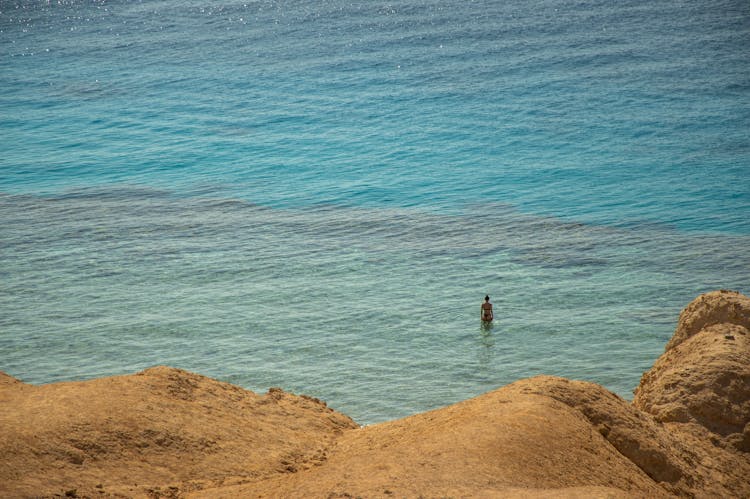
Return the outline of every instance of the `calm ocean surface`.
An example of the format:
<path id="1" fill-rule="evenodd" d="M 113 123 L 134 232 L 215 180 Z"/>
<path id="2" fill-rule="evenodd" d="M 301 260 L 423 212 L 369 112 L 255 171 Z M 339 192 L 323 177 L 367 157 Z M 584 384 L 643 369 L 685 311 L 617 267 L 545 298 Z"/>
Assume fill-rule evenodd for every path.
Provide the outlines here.
<path id="1" fill-rule="evenodd" d="M 721 287 L 750 293 L 750 2 L 737 1 L 373 1 L 0 1 L 0 369 L 31 384 L 135 372 L 158 363 L 188 369 L 262 392 L 272 386 L 319 397 L 365 425 L 453 403 L 522 378 L 544 373 L 597 382 L 627 398 L 673 332 L 679 311 L 698 294 Z M 494 299 L 497 321 L 491 329 L 479 326 L 479 307 L 486 292 Z"/>

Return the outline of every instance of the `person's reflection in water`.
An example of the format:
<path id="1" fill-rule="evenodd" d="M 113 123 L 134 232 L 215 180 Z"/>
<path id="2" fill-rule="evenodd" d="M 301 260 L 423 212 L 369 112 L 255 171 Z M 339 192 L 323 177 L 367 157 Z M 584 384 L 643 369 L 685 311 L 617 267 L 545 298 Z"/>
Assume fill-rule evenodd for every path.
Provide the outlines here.
<path id="1" fill-rule="evenodd" d="M 492 333 L 493 327 L 493 322 L 489 321 L 482 321 L 480 328 L 480 340 L 481 346 L 478 351 L 478 360 L 480 367 L 485 374 L 488 375 L 491 368 L 494 352 L 495 339 Z"/>

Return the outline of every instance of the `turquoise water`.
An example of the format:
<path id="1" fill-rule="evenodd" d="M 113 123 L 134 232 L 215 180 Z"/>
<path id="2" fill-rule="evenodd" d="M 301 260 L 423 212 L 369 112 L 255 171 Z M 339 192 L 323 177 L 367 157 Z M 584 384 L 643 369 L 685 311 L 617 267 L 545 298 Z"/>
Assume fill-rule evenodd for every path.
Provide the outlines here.
<path id="1" fill-rule="evenodd" d="M 275 386 L 319 397 L 363 423 L 382 421 L 455 402 L 526 376 L 545 373 L 598 382 L 627 398 L 672 333 L 680 309 L 701 292 L 724 287 L 750 293 L 750 53 L 750 3 L 728 2 L 459 2 L 171 2 L 0 2 L 0 369 L 33 384 L 127 373 L 160 363 L 185 368 L 260 391 Z M 497 319 L 492 329 L 481 328 L 478 307 L 487 292 L 493 297 Z"/>

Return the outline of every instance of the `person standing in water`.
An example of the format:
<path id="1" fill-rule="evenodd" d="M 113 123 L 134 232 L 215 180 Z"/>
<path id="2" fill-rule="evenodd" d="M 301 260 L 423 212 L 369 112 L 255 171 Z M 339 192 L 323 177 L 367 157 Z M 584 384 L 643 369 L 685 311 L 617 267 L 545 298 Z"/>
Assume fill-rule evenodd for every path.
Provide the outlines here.
<path id="1" fill-rule="evenodd" d="M 490 297 L 487 295 L 484 302 L 481 306 L 481 320 L 485 322 L 489 322 L 493 320 L 494 316 L 493 311 L 493 307 L 490 301 Z"/>

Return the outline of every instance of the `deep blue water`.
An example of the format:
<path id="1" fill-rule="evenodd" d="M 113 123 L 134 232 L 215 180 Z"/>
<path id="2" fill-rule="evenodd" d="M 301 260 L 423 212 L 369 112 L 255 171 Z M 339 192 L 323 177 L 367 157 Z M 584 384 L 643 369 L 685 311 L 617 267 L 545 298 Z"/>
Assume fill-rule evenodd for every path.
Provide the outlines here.
<path id="1" fill-rule="evenodd" d="M 747 1 L 617 2 L 592 1 L 212 2 L 204 1 L 58 2 L 0 0 L 0 369 L 32 384 L 133 372 L 158 363 L 182 367 L 261 391 L 273 385 L 322 398 L 362 423 L 382 421 L 463 399 L 527 376 L 544 373 L 597 382 L 627 398 L 672 333 L 680 310 L 699 293 L 724 287 L 750 293 L 750 5 Z M 497 321 L 491 330 L 479 327 L 479 306 L 486 292 L 494 299 Z"/>

